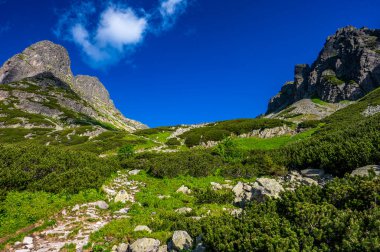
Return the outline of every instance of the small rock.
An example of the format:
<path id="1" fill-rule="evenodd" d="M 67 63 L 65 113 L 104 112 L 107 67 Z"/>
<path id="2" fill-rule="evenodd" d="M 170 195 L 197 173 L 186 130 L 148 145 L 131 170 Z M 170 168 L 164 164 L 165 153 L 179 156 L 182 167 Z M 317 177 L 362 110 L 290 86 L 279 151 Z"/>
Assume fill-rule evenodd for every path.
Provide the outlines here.
<path id="1" fill-rule="evenodd" d="M 169 195 L 158 195 L 158 198 L 161 199 L 167 199 L 172 197 Z"/>
<path id="2" fill-rule="evenodd" d="M 24 237 L 23 242 L 21 243 L 28 245 L 29 244 L 33 244 L 33 238 L 31 237 Z"/>
<path id="3" fill-rule="evenodd" d="M 28 249 L 18 249 L 20 250 L 15 250 L 15 252 L 30 252 L 30 250 Z"/>
<path id="4" fill-rule="evenodd" d="M 140 170 L 137 169 L 129 171 L 129 175 L 137 175 L 142 171 Z"/>
<path id="5" fill-rule="evenodd" d="M 221 184 L 215 182 L 211 182 L 212 190 L 216 191 L 217 190 L 222 190 L 223 188 Z"/>
<path id="6" fill-rule="evenodd" d="M 23 244 L 19 241 L 18 241 L 13 244 L 16 246 Z"/>
<path id="7" fill-rule="evenodd" d="M 73 213 L 75 211 L 77 211 L 81 208 L 80 207 L 78 204 L 76 205 L 72 208 Z"/>
<path id="8" fill-rule="evenodd" d="M 118 202 L 127 203 L 125 202 L 130 200 L 130 195 L 124 190 L 120 190 L 122 191 L 119 191 L 114 200 L 116 202 Z"/>
<path id="9" fill-rule="evenodd" d="M 325 173 L 325 171 L 321 169 L 303 169 L 305 170 L 301 170 L 301 174 L 306 177 L 317 179 L 321 178 Z"/>
<path id="10" fill-rule="evenodd" d="M 109 208 L 108 204 L 104 201 L 98 201 L 93 204 L 98 207 L 100 209 L 105 210 Z"/>
<path id="11" fill-rule="evenodd" d="M 153 232 L 152 231 L 148 226 L 142 225 L 138 225 L 134 230 L 134 232 L 140 232 L 145 231 L 149 233 Z"/>
<path id="12" fill-rule="evenodd" d="M 237 217 L 241 215 L 243 211 L 243 209 L 234 209 L 230 212 L 232 216 Z"/>
<path id="13" fill-rule="evenodd" d="M 188 250 L 191 249 L 193 245 L 193 241 L 192 239 L 186 231 L 175 231 L 173 235 L 171 244 L 174 250 L 175 249 L 180 251 L 184 250 Z"/>
<path id="14" fill-rule="evenodd" d="M 111 250 L 113 252 L 117 252 L 117 250 L 118 246 L 116 245 L 114 245 Z"/>
<path id="15" fill-rule="evenodd" d="M 115 212 L 115 214 L 127 214 L 129 210 L 129 208 L 123 208 Z"/>
<path id="16" fill-rule="evenodd" d="M 119 252 L 127 252 L 129 248 L 129 244 L 123 243 L 122 243 L 118 245 L 116 251 Z"/>
<path id="17" fill-rule="evenodd" d="M 160 244 L 160 241 L 155 239 L 149 238 L 143 238 L 135 241 L 130 247 L 130 251 L 133 252 L 157 252 L 159 248 Z"/>
<path id="18" fill-rule="evenodd" d="M 184 207 L 182 208 L 176 209 L 175 212 L 180 214 L 184 214 L 192 212 L 192 208 Z"/>
<path id="19" fill-rule="evenodd" d="M 191 194 L 191 190 L 187 187 L 184 185 L 182 185 L 176 192 L 178 193 Z"/>

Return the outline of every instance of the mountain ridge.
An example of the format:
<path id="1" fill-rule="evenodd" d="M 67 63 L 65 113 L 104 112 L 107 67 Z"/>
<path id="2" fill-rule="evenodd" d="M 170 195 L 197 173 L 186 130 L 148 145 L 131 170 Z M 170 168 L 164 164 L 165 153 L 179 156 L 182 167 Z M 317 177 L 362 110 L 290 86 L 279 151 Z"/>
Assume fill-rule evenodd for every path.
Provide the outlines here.
<path id="1" fill-rule="evenodd" d="M 376 88 L 380 86 L 380 30 L 365 28 L 358 29 L 352 26 L 348 26 L 338 30 L 334 35 L 328 37 L 324 46 L 315 62 L 310 66 L 306 64 L 295 65 L 294 80 L 285 83 L 278 94 L 270 99 L 266 114 L 276 113 L 284 109 L 290 105 L 305 98 L 317 98 L 330 103 L 337 103 L 344 100 L 355 101 Z"/>
<path id="2" fill-rule="evenodd" d="M 69 55 L 65 48 L 50 41 L 44 40 L 31 45 L 22 52 L 8 59 L 0 69 L 0 85 L 20 82 L 29 79 L 34 79 L 36 84 L 44 85 L 44 82 L 49 82 L 50 84 L 70 89 L 86 102 L 88 107 L 92 107 L 86 109 L 87 115 L 96 119 L 112 125 L 116 128 L 131 132 L 140 129 L 148 128 L 147 126 L 134 120 L 124 117 L 121 113 L 114 105 L 107 90 L 97 77 L 82 75 L 74 76 L 71 70 L 71 63 Z M 72 108 L 77 112 L 83 112 L 71 101 L 65 100 L 66 107 Z M 29 103 L 25 99 L 24 102 Z"/>

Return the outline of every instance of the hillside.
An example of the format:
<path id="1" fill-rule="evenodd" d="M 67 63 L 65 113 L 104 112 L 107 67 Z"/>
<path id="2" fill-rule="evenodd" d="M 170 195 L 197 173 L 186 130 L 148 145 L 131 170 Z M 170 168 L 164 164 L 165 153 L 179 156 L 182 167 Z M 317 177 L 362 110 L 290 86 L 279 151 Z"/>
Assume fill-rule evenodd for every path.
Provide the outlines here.
<path id="1" fill-rule="evenodd" d="M 0 250 L 10 252 L 55 251 L 59 252 L 90 251 L 130 252 L 281 251 L 379 251 L 380 187 L 380 89 L 378 66 L 378 30 L 360 29 L 345 27 L 328 39 L 317 61 L 311 66 L 296 66 L 295 83 L 287 83 L 280 94 L 271 100 L 267 115 L 254 118 L 244 118 L 192 125 L 180 125 L 149 128 L 138 122 L 126 118 L 115 108 L 106 89 L 96 77 L 73 76 L 70 69 L 70 60 L 65 49 L 48 41 L 39 42 L 7 61 L 0 71 Z"/>

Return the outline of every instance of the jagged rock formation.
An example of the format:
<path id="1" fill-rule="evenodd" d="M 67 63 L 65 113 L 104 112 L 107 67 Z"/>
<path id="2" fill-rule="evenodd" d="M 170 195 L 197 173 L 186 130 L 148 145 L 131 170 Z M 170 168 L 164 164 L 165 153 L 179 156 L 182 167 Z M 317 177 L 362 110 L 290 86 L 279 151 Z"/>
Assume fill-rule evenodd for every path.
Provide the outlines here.
<path id="1" fill-rule="evenodd" d="M 366 28 L 358 29 L 352 26 L 348 26 L 337 31 L 335 35 L 329 37 L 326 42 L 316 61 L 310 66 L 305 64 L 295 66 L 295 76 L 294 81 L 285 83 L 280 92 L 269 101 L 267 114 L 278 112 L 297 101 L 307 98 L 315 97 L 327 102 L 336 103 L 345 100 L 355 101 L 376 88 L 380 86 L 380 30 L 373 30 Z"/>
<path id="2" fill-rule="evenodd" d="M 0 69 L 0 86 L 7 90 L 1 90 L 1 100 L 14 99 L 10 103 L 14 104 L 14 107 L 24 112 L 41 115 L 62 121 L 62 117 L 67 117 L 67 112 L 69 109 L 72 113 L 83 115 L 88 118 L 79 118 L 83 121 L 89 119 L 100 122 L 100 124 L 111 125 L 116 128 L 131 131 L 138 129 L 146 128 L 146 126 L 136 121 L 125 118 L 115 107 L 105 87 L 96 77 L 85 76 L 79 75 L 74 77 L 70 68 L 70 59 L 66 49 L 49 41 L 42 41 L 30 46 L 21 53 L 17 54 L 7 61 Z M 65 120 L 64 124 L 75 124 L 76 118 L 69 118 L 69 120 Z"/>

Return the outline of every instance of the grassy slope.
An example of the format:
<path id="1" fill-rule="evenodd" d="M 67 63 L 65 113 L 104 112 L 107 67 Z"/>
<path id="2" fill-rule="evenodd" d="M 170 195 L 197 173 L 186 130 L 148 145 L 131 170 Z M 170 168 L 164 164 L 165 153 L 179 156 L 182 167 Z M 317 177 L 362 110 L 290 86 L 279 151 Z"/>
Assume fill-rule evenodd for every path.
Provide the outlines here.
<path id="1" fill-rule="evenodd" d="M 294 142 L 300 141 L 309 137 L 318 130 L 316 129 L 311 129 L 293 136 L 282 136 L 271 138 L 264 139 L 255 137 L 249 138 L 234 138 L 233 140 L 237 145 L 240 148 L 246 150 L 268 150 L 277 149 Z"/>

